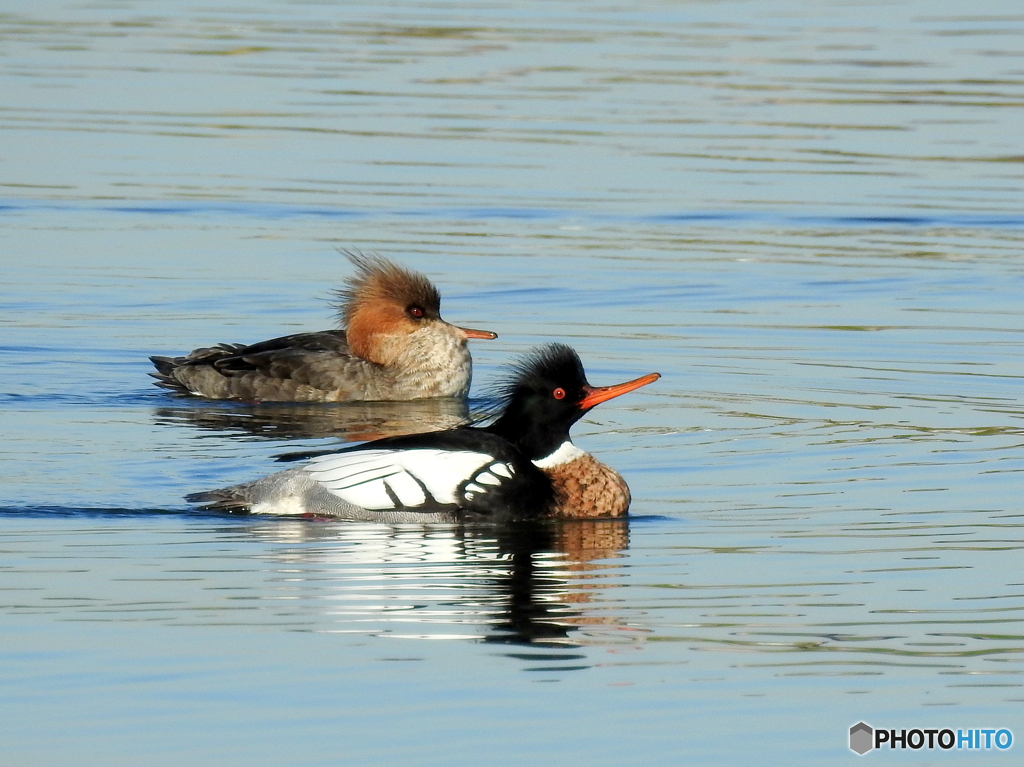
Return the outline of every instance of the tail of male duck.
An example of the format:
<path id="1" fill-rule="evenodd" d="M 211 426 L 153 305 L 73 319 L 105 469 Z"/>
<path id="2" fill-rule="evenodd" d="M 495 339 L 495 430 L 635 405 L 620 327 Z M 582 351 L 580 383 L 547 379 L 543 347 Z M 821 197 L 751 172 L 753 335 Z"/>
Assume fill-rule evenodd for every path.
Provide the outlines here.
<path id="1" fill-rule="evenodd" d="M 190 503 L 199 505 L 201 509 L 213 511 L 246 512 L 250 511 L 251 503 L 233 492 L 233 488 L 224 488 L 216 490 L 197 492 L 186 495 L 185 499 Z"/>

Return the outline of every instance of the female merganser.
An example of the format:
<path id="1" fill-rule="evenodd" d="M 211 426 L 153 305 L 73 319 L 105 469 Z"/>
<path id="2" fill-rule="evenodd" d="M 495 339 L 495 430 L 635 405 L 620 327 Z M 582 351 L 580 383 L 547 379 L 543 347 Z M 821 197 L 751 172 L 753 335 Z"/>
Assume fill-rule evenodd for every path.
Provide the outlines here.
<path id="1" fill-rule="evenodd" d="M 470 426 L 423 434 L 391 437 L 324 454 L 308 453 L 299 457 L 313 457 L 306 464 L 248 483 L 187 496 L 189 501 L 205 504 L 206 509 L 292 515 L 304 514 L 386 522 L 458 522 L 472 520 L 503 521 L 534 518 L 625 517 L 631 499 L 623 477 L 571 443 L 569 428 L 593 406 L 659 379 L 657 372 L 615 386 L 591 387 L 577 353 L 566 345 L 554 344 L 535 351 L 515 367 L 513 381 L 500 392 L 503 409 L 493 424 L 485 427 Z"/>
<path id="2" fill-rule="evenodd" d="M 471 358 L 466 343 L 468 338 L 493 339 L 496 333 L 453 326 L 440 318 L 440 293 L 424 275 L 401 268 L 385 258 L 346 253 L 358 271 L 339 292 L 337 310 L 343 329 L 290 335 L 250 345 L 226 344 L 197 349 L 183 357 L 149 357 L 159 372 L 151 373 L 157 385 L 181 393 L 216 399 L 253 401 L 330 402 L 350 400 L 388 401 L 467 396 L 471 379 Z"/>

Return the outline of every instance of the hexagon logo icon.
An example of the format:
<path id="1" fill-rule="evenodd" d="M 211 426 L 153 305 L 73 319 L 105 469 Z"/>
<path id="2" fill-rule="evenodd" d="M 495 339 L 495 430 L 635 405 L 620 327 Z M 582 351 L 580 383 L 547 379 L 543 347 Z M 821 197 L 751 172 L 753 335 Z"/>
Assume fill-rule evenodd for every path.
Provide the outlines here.
<path id="1" fill-rule="evenodd" d="M 873 727 L 862 721 L 850 727 L 849 734 L 849 748 L 856 753 L 862 756 L 873 749 Z"/>

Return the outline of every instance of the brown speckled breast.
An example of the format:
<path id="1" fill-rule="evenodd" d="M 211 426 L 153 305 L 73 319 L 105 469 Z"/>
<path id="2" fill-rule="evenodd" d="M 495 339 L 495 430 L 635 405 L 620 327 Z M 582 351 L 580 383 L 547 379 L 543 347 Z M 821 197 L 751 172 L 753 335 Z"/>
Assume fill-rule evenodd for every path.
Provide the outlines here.
<path id="1" fill-rule="evenodd" d="M 577 518 L 621 517 L 626 515 L 631 499 L 630 493 L 625 481 L 616 471 L 598 461 L 591 455 L 585 454 L 572 461 L 543 470 L 551 479 L 559 502 L 550 515 L 555 518 Z"/>

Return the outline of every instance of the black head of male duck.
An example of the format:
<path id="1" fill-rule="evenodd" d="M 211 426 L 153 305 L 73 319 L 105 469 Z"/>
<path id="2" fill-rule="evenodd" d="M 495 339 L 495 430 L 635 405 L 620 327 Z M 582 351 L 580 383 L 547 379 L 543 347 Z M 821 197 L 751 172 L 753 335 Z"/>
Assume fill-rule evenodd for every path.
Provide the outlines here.
<path id="1" fill-rule="evenodd" d="M 501 394 L 502 412 L 492 424 L 383 439 L 312 457 L 306 464 L 250 483 L 189 497 L 211 508 L 282 514 L 310 514 L 389 522 L 460 521 L 477 519 L 497 521 L 540 518 L 611 518 L 625 516 L 630 502 L 629 489 L 620 475 L 571 443 L 569 428 L 594 406 L 659 379 L 657 372 L 614 386 L 594 387 L 589 384 L 578 356 L 569 346 L 554 344 L 535 351 L 519 364 Z"/>
<path id="2" fill-rule="evenodd" d="M 198 349 L 183 357 L 150 357 L 157 369 L 157 385 L 179 392 L 210 398 L 255 401 L 326 402 L 353 400 L 408 400 L 438 397 L 465 397 L 469 390 L 472 368 L 467 339 L 494 339 L 496 333 L 453 326 L 440 317 L 440 293 L 427 277 L 380 257 L 346 252 L 357 271 L 336 294 L 341 329 L 289 335 L 250 345 L 224 344 Z"/>

